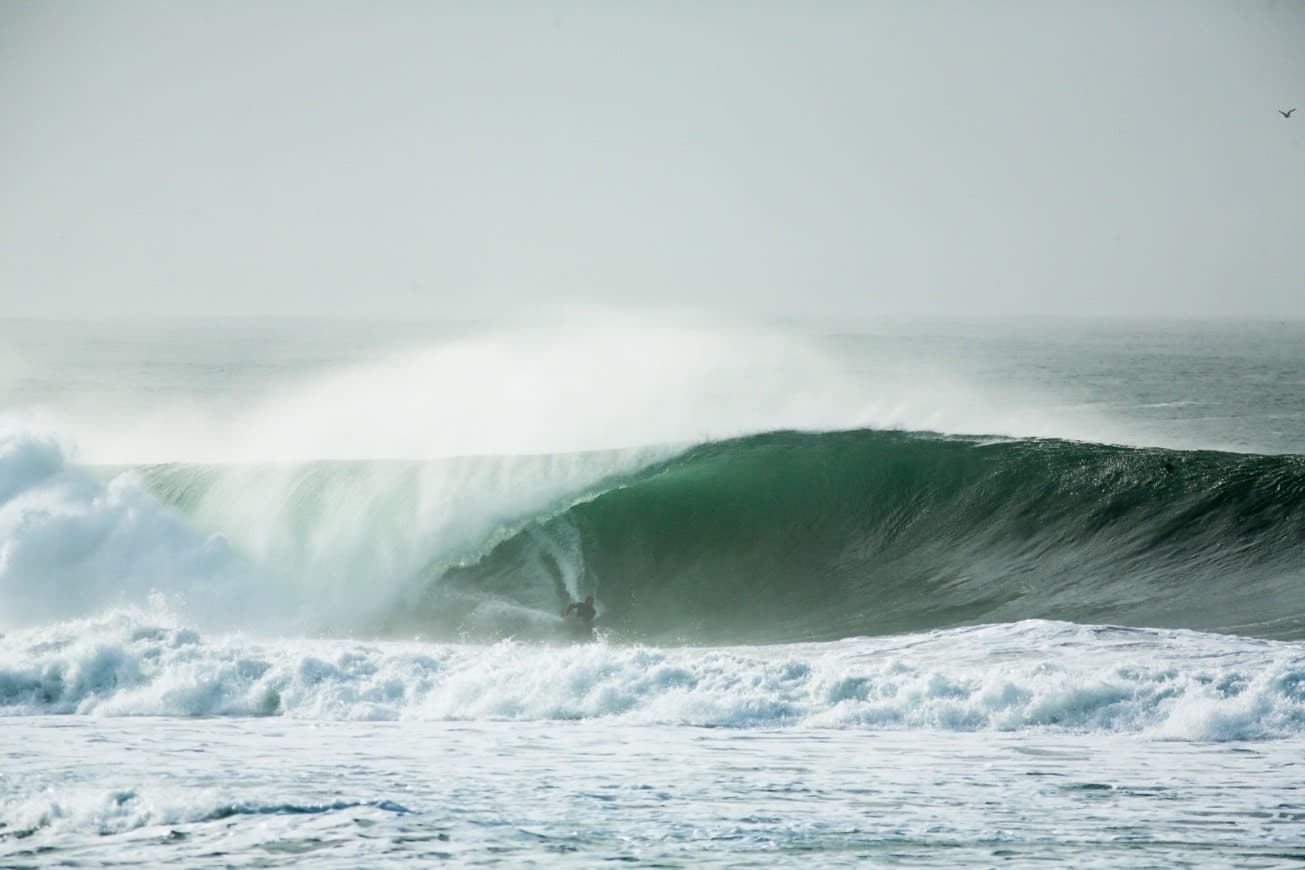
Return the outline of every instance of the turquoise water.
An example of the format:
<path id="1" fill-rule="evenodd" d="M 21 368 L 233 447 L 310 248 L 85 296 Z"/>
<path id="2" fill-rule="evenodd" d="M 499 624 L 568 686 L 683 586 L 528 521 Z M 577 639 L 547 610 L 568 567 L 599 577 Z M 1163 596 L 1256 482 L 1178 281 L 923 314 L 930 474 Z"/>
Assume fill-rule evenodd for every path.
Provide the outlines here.
<path id="1" fill-rule="evenodd" d="M 0 323 L 0 833 L 3 863 L 381 864 L 418 857 L 462 862 L 687 865 L 1062 862 L 1084 867 L 1187 863 L 1268 867 L 1305 856 L 1298 762 L 1305 737 L 1305 327 L 1290 323 L 910 323 L 762 328 L 607 317 L 560 325 L 378 324 L 299 321 Z M 562 606 L 589 593 L 597 599 L 596 641 L 582 644 L 559 630 Z"/>

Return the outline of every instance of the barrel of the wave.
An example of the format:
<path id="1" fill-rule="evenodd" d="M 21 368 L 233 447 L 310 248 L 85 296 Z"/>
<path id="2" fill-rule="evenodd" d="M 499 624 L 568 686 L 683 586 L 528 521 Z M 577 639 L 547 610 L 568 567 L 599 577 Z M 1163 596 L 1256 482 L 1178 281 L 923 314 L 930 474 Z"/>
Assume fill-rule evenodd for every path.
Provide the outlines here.
<path id="1" fill-rule="evenodd" d="M 682 643 L 782 643 L 901 633 L 1030 618 L 1205 630 L 1278 639 L 1304 637 L 1305 469 L 1298 457 L 1161 450 L 1044 439 L 999 439 L 863 430 L 831 433 L 772 433 L 706 444 L 617 480 L 562 512 L 549 512 L 503 540 L 481 558 L 444 574 L 443 588 L 511 597 L 550 594 L 537 540 L 574 540 L 567 557 L 588 588 L 601 588 L 609 629 L 622 640 Z"/>

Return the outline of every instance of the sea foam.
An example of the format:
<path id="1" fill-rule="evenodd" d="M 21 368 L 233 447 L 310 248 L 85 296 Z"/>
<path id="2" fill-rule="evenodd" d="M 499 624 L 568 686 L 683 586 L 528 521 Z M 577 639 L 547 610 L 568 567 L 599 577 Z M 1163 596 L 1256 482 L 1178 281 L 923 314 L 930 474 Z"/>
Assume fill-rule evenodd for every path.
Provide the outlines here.
<path id="1" fill-rule="evenodd" d="M 236 636 L 206 636 L 155 613 L 123 610 L 91 619 L 9 633 L 0 643 L 0 711 L 13 715 L 53 713 L 123 716 L 273 716 L 333 720 L 550 720 L 603 719 L 636 724 L 675 724 L 735 728 L 821 728 L 869 730 L 1024 731 L 1137 734 L 1167 739 L 1230 740 L 1284 737 L 1305 733 L 1305 652 L 1300 646 L 1195 633 L 1124 629 L 1035 621 L 885 638 L 768 647 L 662 648 L 595 643 L 555 647 L 507 641 L 487 646 L 318 639 L 263 641 Z"/>
<path id="2" fill-rule="evenodd" d="M 176 513 L 142 489 L 133 473 L 118 474 L 106 483 L 84 470 L 66 463 L 62 448 L 51 439 L 31 435 L 0 434 L 0 627 L 89 614 L 110 606 L 146 603 L 153 595 L 184 601 L 194 613 L 226 614 L 234 625 L 248 615 L 245 604 L 258 585 L 253 570 L 232 552 L 221 535 L 196 532 Z"/>

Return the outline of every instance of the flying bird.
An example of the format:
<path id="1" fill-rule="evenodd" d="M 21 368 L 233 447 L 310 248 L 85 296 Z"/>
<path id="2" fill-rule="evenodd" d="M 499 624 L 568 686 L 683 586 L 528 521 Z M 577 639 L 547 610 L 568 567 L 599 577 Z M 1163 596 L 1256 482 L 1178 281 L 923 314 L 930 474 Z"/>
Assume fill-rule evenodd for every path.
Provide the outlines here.
<path id="1" fill-rule="evenodd" d="M 1296 108 L 1293 108 L 1285 111 L 1279 110 L 1280 114 L 1285 118 L 1289 118 L 1296 110 Z"/>

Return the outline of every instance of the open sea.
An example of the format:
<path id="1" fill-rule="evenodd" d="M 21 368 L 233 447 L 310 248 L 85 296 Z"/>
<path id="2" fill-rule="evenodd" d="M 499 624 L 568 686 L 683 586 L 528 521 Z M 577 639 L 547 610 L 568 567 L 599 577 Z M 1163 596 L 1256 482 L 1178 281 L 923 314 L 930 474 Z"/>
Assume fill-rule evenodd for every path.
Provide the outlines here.
<path id="1" fill-rule="evenodd" d="M 863 866 L 1277 867 L 1305 862 L 1305 325 L 1299 322 L 909 321 L 830 325 L 737 325 L 687 318 L 576 314 L 569 322 L 428 324 L 301 320 L 0 320 L 0 866 L 376 867 L 410 861 L 513 866 Z M 565 605 L 592 594 L 598 611 L 591 631 L 561 620 Z"/>

